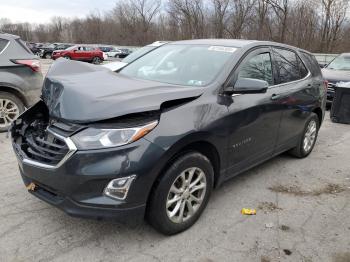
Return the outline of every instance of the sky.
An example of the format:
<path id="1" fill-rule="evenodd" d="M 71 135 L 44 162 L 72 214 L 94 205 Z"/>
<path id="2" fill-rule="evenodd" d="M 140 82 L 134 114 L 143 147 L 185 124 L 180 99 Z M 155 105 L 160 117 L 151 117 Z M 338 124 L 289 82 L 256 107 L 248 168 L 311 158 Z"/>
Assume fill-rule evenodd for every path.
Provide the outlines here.
<path id="1" fill-rule="evenodd" d="M 118 0 L 0 0 L 0 18 L 8 18 L 13 22 L 48 23 L 53 16 L 60 16 L 70 18 L 78 17 L 81 18 L 92 12 L 102 12 L 111 10 L 115 5 Z"/>

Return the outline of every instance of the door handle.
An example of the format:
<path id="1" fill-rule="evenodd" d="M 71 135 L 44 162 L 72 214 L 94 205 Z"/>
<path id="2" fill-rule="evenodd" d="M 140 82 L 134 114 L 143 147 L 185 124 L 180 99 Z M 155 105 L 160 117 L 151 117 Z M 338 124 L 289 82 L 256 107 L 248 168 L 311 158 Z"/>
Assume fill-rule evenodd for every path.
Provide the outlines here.
<path id="1" fill-rule="evenodd" d="M 271 99 L 272 100 L 276 100 L 280 98 L 282 96 L 278 94 L 272 94 Z"/>

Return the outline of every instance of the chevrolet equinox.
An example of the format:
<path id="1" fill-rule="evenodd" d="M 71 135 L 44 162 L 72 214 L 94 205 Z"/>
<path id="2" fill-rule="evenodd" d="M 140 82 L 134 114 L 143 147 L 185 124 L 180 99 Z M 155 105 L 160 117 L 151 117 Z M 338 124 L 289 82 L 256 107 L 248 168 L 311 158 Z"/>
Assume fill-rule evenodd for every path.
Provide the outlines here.
<path id="1" fill-rule="evenodd" d="M 309 52 L 289 46 L 271 42 L 236 40 L 212 40 L 181 41 L 166 44 L 134 61 L 117 72 L 98 66 L 60 59 L 53 64 L 45 80 L 40 101 L 24 113 L 12 124 L 11 133 L 13 147 L 18 159 L 20 173 L 27 188 L 34 195 L 74 216 L 98 218 L 113 218 L 122 222 L 140 222 L 144 217 L 155 228 L 165 234 L 171 235 L 185 230 L 194 224 L 207 205 L 211 192 L 226 180 L 283 152 L 287 151 L 299 158 L 307 157 L 313 149 L 324 114 L 326 99 L 326 87 L 316 60 Z"/>

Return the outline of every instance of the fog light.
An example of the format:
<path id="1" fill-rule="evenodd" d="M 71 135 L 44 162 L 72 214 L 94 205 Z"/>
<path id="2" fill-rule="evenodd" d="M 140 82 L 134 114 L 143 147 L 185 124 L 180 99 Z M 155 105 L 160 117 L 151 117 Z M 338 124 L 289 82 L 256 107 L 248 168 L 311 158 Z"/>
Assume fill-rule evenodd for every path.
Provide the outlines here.
<path id="1" fill-rule="evenodd" d="M 136 177 L 136 175 L 132 175 L 132 176 L 115 179 L 110 181 L 106 187 L 104 191 L 104 194 L 109 197 L 120 200 L 125 200 L 127 196 L 130 187 L 133 181 Z"/>

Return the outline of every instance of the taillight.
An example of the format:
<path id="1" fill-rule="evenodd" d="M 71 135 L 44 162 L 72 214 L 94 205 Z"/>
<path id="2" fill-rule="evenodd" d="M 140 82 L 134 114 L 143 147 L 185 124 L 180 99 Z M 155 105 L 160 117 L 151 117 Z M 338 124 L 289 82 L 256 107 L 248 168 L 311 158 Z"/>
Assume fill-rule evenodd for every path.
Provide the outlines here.
<path id="1" fill-rule="evenodd" d="M 24 65 L 29 67 L 35 72 L 40 72 L 41 68 L 40 61 L 35 59 L 36 60 L 14 60 L 15 63 L 18 64 Z"/>
<path id="2" fill-rule="evenodd" d="M 324 80 L 325 89 L 327 92 L 328 86 L 328 82 L 329 84 L 328 80 Z"/>

